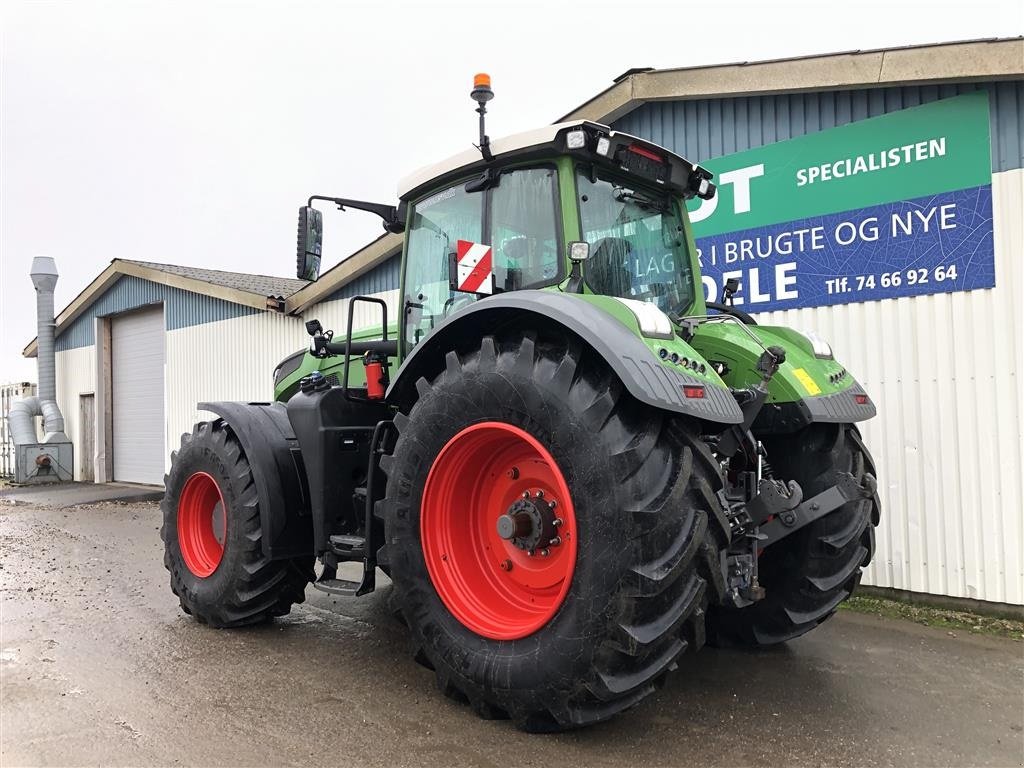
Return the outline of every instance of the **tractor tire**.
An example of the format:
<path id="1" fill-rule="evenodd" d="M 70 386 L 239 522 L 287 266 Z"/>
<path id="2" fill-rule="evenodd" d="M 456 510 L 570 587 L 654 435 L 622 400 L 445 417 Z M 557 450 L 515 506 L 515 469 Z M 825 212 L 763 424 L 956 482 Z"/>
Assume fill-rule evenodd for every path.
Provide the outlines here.
<path id="1" fill-rule="evenodd" d="M 870 562 L 875 548 L 874 529 L 879 521 L 878 496 L 867 499 L 854 500 L 764 550 L 759 559 L 759 581 L 767 592 L 762 600 L 746 608 L 719 607 L 709 611 L 709 642 L 715 645 L 769 646 L 799 637 L 826 621 L 859 585 L 862 568 Z M 813 424 L 793 435 L 770 437 L 763 441 L 775 477 L 800 483 L 806 500 L 834 485 L 837 472 L 851 473 L 860 482 L 866 473 L 876 474 L 874 463 L 853 424 Z"/>
<path id="2" fill-rule="evenodd" d="M 294 603 L 303 603 L 306 586 L 313 577 L 313 557 L 273 561 L 263 554 L 259 504 L 251 467 L 236 437 L 224 420 L 197 423 L 191 434 L 182 434 L 180 449 L 172 455 L 172 467 L 165 479 L 165 495 L 161 505 L 163 520 L 161 535 L 165 546 L 164 563 L 170 574 L 171 589 L 180 601 L 182 610 L 202 623 L 219 628 L 254 624 L 287 614 Z"/>
<path id="3" fill-rule="evenodd" d="M 695 423 L 672 418 L 631 398 L 600 357 L 564 340 L 538 340 L 529 332 L 498 339 L 488 336 L 466 354 L 448 353 L 445 370 L 430 381 L 418 380 L 419 398 L 408 415 L 395 418 L 400 434 L 393 455 L 381 464 L 389 476 L 382 508 L 396 604 L 412 636 L 414 658 L 434 670 L 441 692 L 469 704 L 481 718 L 511 718 L 523 731 L 551 732 L 603 721 L 643 700 L 660 684 L 683 652 L 703 646 L 706 607 L 725 593 L 719 560 L 729 537 L 725 520 L 712 512 L 721 481 L 717 465 Z M 502 534 L 498 518 L 520 508 L 524 501 L 538 516 L 557 515 L 558 541 L 530 552 L 525 541 L 544 527 L 541 523 L 511 539 Z"/>

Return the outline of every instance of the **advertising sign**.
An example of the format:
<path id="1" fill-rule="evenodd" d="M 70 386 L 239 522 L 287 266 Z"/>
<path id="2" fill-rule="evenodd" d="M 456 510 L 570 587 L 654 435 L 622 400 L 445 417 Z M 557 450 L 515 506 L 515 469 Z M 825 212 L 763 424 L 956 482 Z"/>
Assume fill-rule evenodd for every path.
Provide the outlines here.
<path id="1" fill-rule="evenodd" d="M 740 279 L 742 287 L 735 300 L 751 312 L 840 304 L 995 286 L 988 95 L 978 91 L 701 163 L 715 173 L 719 192 L 711 201 L 692 201 L 689 206 L 708 300 L 720 300 L 721 286 L 732 276 Z"/>

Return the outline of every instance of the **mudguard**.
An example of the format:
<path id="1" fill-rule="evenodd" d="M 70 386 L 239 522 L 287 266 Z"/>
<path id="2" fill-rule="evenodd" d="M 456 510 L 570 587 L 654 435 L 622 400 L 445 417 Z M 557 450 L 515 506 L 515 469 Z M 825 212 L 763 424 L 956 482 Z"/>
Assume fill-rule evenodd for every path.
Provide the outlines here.
<path id="1" fill-rule="evenodd" d="M 307 481 L 298 444 L 283 403 L 222 402 L 199 403 L 199 409 L 214 413 L 226 422 L 239 440 L 251 467 L 259 500 L 263 552 L 273 560 L 313 554 L 313 537 Z"/>
<path id="2" fill-rule="evenodd" d="M 604 359 L 634 398 L 653 407 L 721 424 L 739 424 L 743 417 L 734 397 L 713 371 L 702 377 L 685 372 L 678 366 L 665 365 L 639 334 L 634 318 L 621 304 L 615 303 L 621 317 L 616 317 L 595 303 L 599 299 L 614 302 L 607 297 L 587 297 L 550 291 L 523 290 L 495 296 L 476 302 L 441 322 L 407 357 L 395 375 L 387 393 L 388 402 L 398 404 L 415 400 L 415 383 L 422 376 L 431 377 L 442 370 L 447 351 L 466 348 L 471 341 L 509 327 L 540 328 L 574 334 Z M 699 355 L 679 338 L 650 341 L 695 358 Z M 705 388 L 702 398 L 687 398 L 683 388 L 695 385 Z"/>

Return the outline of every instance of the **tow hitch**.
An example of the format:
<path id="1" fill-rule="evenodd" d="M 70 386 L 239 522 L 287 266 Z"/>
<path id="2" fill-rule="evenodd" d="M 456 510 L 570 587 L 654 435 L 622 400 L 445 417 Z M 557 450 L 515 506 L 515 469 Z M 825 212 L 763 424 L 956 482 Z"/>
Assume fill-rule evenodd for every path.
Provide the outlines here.
<path id="1" fill-rule="evenodd" d="M 877 479 L 869 473 L 865 475 L 863 483 L 858 483 L 852 474 L 840 473 L 837 478 L 837 483 L 828 489 L 759 525 L 759 546 L 767 547 L 816 520 L 832 512 L 847 503 L 859 499 L 869 499 L 875 494 L 877 487 Z"/>

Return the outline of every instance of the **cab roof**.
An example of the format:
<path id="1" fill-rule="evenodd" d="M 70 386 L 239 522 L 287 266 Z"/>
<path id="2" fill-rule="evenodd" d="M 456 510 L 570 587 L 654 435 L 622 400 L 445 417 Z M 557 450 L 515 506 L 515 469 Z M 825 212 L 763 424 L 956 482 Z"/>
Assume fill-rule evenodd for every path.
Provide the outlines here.
<path id="1" fill-rule="evenodd" d="M 555 142 L 559 135 L 573 128 L 586 125 L 597 130 L 611 138 L 625 139 L 633 143 L 651 147 L 666 156 L 692 167 L 692 163 L 659 145 L 634 136 L 613 130 L 605 125 L 585 120 L 576 120 L 554 124 L 496 139 L 491 140 L 490 147 L 494 160 L 499 162 L 512 156 L 526 155 L 531 150 L 542 150 L 548 147 L 555 148 Z M 401 179 L 398 185 L 398 196 L 403 201 L 411 202 L 421 194 L 435 187 L 442 179 L 485 168 L 488 164 L 483 160 L 480 150 L 473 147 L 432 165 L 426 166 Z"/>

